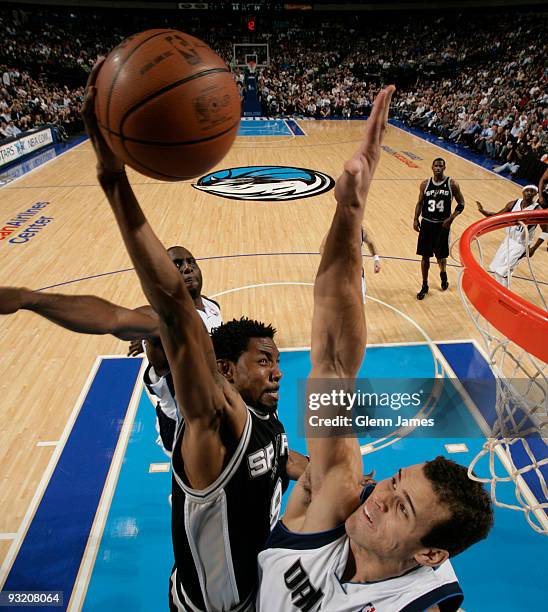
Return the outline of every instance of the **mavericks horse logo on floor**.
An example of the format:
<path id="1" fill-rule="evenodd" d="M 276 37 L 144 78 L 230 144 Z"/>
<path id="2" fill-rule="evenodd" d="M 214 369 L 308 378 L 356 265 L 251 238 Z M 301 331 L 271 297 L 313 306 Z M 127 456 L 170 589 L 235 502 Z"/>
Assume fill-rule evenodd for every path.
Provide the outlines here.
<path id="1" fill-rule="evenodd" d="M 258 201 L 276 201 L 291 200 L 309 197 L 324 193 L 332 189 L 335 183 L 334 179 L 328 175 L 317 171 L 303 168 L 279 166 L 251 166 L 219 170 L 208 174 L 200 178 L 197 183 L 192 184 L 193 188 L 218 196 L 232 199 Z"/>

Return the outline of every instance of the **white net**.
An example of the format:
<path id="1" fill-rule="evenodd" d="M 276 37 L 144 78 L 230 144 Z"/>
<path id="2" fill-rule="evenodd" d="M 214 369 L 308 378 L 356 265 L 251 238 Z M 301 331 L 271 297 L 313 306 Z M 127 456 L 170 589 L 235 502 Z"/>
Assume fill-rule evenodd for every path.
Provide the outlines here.
<path id="1" fill-rule="evenodd" d="M 270 63 L 270 52 L 268 43 L 233 43 L 233 55 L 232 64 L 237 67 L 246 68 L 250 60 L 255 61 L 257 68 L 262 68 L 268 66 Z"/>
<path id="2" fill-rule="evenodd" d="M 548 534 L 548 398 L 548 365 L 499 331 L 472 303 L 463 287 L 464 267 L 459 278 L 460 295 L 466 310 L 481 336 L 484 352 L 495 378 L 496 390 L 495 416 L 490 424 L 491 432 L 481 450 L 474 458 L 469 467 L 469 476 L 488 485 L 494 503 L 501 507 L 522 511 L 531 527 L 540 533 Z M 538 307 L 546 311 L 546 302 L 541 289 L 545 283 L 537 278 L 530 252 L 531 235 L 534 227 L 520 222 L 505 229 L 505 236 L 497 254 L 503 262 L 506 253 L 506 270 L 499 268 L 498 282 L 511 288 L 512 284 L 512 259 L 510 249 L 517 246 L 508 238 L 512 231 L 522 233 L 523 254 L 520 269 L 521 281 L 527 281 L 528 298 L 535 296 Z M 485 270 L 484 252 L 479 238 L 475 237 L 471 245 L 477 262 Z M 523 316 L 523 331 L 527 333 L 527 318 Z M 523 279 L 524 267 L 528 272 L 528 278 Z M 482 309 L 486 315 L 489 310 Z M 544 258 L 544 252 L 539 258 Z"/>

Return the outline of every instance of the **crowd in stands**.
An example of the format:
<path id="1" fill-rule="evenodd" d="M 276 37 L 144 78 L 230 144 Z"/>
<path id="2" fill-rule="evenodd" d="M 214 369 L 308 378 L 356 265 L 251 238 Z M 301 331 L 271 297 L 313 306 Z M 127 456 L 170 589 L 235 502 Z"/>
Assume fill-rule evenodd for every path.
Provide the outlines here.
<path id="1" fill-rule="evenodd" d="M 66 140 L 72 134 L 82 130 L 83 126 L 79 114 L 80 107 L 83 99 L 83 87 L 71 89 L 67 86 L 46 85 L 33 79 L 27 72 L 20 72 L 15 68 L 10 69 L 0 65 L 0 140 L 15 137 L 24 132 L 46 125 L 52 125 L 57 133 L 59 140 Z"/>
<path id="2" fill-rule="evenodd" d="M 82 129 L 79 113 L 86 76 L 97 59 L 130 33 L 152 27 L 175 27 L 204 39 L 230 64 L 234 42 L 269 42 L 270 64 L 257 70 L 258 92 L 264 116 L 340 117 L 347 118 L 367 116 L 380 83 L 395 82 L 398 89 L 393 105 L 393 114 L 409 125 L 431 132 L 438 138 L 459 143 L 492 157 L 502 170 L 515 171 L 524 155 L 532 153 L 540 159 L 548 150 L 548 104 L 545 32 L 548 25 L 547 12 L 415 13 L 408 15 L 336 14 L 278 15 L 260 20 L 253 36 L 235 22 L 239 16 L 208 13 L 208 18 L 170 11 L 154 18 L 142 10 L 129 17 L 122 12 L 60 9 L 0 10 L 0 25 L 4 36 L 0 40 L 0 140 L 45 123 L 56 125 L 61 135 L 74 133 Z M 236 79 L 243 89 L 245 83 L 243 71 L 233 65 Z"/>

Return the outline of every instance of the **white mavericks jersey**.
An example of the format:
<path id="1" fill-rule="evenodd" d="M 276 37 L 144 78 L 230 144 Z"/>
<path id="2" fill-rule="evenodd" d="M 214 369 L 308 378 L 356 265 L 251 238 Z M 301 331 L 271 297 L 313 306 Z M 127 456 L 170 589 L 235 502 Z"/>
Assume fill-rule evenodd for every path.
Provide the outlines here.
<path id="1" fill-rule="evenodd" d="M 532 239 L 537 225 L 528 226 L 528 232 L 526 232 L 524 226 L 519 224 L 507 227 L 507 234 L 510 239 L 520 243 L 525 247 L 525 242 L 528 236 L 530 242 Z M 521 207 L 522 201 L 521 198 L 516 200 L 511 212 L 526 211 L 534 210 L 539 207 L 537 201 L 522 209 Z"/>
<path id="2" fill-rule="evenodd" d="M 450 561 L 445 562 L 436 568 L 421 566 L 398 577 L 371 583 L 341 582 L 339 578 L 344 573 L 349 551 L 349 541 L 343 525 L 326 532 L 303 534 L 289 532 L 279 520 L 268 541 L 266 548 L 258 555 L 260 587 L 257 597 L 257 612 L 422 612 L 435 605 L 443 612 L 457 611 L 463 600 L 463 594 Z"/>
<path id="3" fill-rule="evenodd" d="M 513 271 L 517 266 L 520 260 L 526 254 L 526 241 L 528 238 L 531 244 L 537 225 L 532 225 L 528 226 L 528 232 L 523 225 L 513 225 L 506 228 L 506 234 L 489 266 L 489 271 L 494 273 L 507 280 L 508 273 L 512 274 Z M 518 199 L 512 208 L 511 212 L 516 212 L 522 210 L 534 210 L 539 207 L 538 203 L 534 203 L 523 209 L 521 207 L 522 199 Z"/>

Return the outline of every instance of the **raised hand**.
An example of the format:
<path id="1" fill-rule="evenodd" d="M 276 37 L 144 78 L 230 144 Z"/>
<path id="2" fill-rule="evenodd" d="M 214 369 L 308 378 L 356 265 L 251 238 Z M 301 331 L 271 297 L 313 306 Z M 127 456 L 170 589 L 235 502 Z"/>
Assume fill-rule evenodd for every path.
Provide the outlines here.
<path id="1" fill-rule="evenodd" d="M 339 202 L 351 203 L 360 206 L 364 206 L 371 180 L 380 158 L 380 146 L 386 130 L 390 103 L 395 87 L 391 85 L 381 90 L 375 99 L 370 117 L 366 122 L 364 136 L 361 146 L 345 164 L 343 173 L 336 182 L 335 191 L 335 199 Z"/>
<path id="2" fill-rule="evenodd" d="M 134 340 L 130 342 L 129 348 L 128 351 L 127 356 L 132 357 L 141 355 L 144 351 L 141 338 L 137 340 Z"/>

